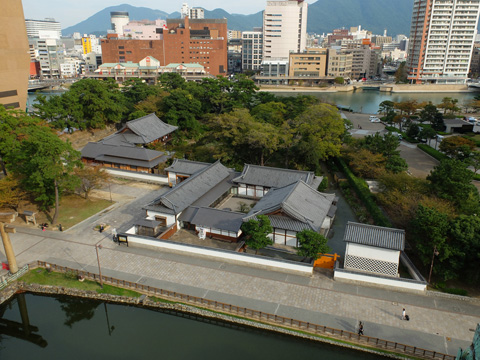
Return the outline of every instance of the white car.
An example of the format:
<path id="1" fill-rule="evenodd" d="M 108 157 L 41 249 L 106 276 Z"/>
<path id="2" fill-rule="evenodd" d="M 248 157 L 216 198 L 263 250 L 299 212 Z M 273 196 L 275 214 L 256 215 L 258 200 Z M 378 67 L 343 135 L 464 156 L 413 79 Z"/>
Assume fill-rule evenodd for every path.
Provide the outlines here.
<path id="1" fill-rule="evenodd" d="M 379 123 L 382 121 L 377 117 L 372 117 L 371 115 L 370 120 L 370 122 L 375 123 Z"/>

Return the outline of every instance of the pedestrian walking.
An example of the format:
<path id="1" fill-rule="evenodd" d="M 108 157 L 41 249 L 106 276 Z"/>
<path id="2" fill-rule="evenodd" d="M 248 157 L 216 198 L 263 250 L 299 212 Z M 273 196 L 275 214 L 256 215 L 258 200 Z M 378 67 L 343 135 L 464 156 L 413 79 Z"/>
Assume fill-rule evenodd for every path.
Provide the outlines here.
<path id="1" fill-rule="evenodd" d="M 358 335 L 363 335 L 364 333 L 364 328 L 362 322 L 359 322 Z"/>
<path id="2" fill-rule="evenodd" d="M 104 226 L 102 223 L 100 226 L 99 232 L 102 233 L 104 230 Z"/>
<path id="3" fill-rule="evenodd" d="M 402 315 L 402 320 L 406 320 L 406 312 L 405 308 L 403 308 Z"/>
<path id="4" fill-rule="evenodd" d="M 112 233 L 113 241 L 116 242 L 117 240 L 117 233 L 116 228 L 113 228 Z"/>

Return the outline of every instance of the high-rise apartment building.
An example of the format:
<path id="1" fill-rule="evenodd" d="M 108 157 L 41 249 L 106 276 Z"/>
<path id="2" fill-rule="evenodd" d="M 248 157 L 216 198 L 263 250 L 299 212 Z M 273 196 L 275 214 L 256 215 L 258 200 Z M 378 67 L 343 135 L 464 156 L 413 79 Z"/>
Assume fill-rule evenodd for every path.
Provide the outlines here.
<path id="1" fill-rule="evenodd" d="M 25 110 L 26 106 L 28 87 L 28 83 L 30 68 L 30 62 L 29 47 L 22 4 L 21 0 L 10 0 L 2 4 L 2 20 L 0 23 L 0 103 L 7 107 Z"/>
<path id="2" fill-rule="evenodd" d="M 413 8 L 410 38 L 408 50 L 407 66 L 408 70 L 408 79 L 413 83 L 464 83 L 467 79 L 480 10 L 480 0 L 415 0 Z"/>
<path id="3" fill-rule="evenodd" d="M 255 71 L 260 69 L 262 63 L 263 31 L 244 31 L 242 34 L 242 70 L 253 70 Z"/>
<path id="4" fill-rule="evenodd" d="M 306 36 L 308 4 L 303 0 L 287 0 L 283 1 L 268 1 L 263 16 L 263 59 L 288 59 L 290 52 L 301 52 L 305 50 L 306 46 Z"/>
<path id="5" fill-rule="evenodd" d="M 61 24 L 53 19 L 47 18 L 43 20 L 39 20 L 25 19 L 25 24 L 27 32 L 27 37 L 44 38 L 51 38 L 60 39 L 61 35 Z"/>

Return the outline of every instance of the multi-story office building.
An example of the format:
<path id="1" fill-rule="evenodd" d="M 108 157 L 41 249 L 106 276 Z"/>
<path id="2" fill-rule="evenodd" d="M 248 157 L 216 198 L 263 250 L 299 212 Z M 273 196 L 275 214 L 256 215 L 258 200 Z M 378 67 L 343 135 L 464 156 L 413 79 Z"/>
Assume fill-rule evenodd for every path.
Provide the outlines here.
<path id="1" fill-rule="evenodd" d="M 242 34 L 242 71 L 251 70 L 256 71 L 260 69 L 262 62 L 263 35 L 263 31 L 244 31 Z"/>
<path id="2" fill-rule="evenodd" d="M 415 0 L 414 2 L 407 62 L 408 78 L 412 83 L 464 83 L 467 79 L 480 10 L 480 0 Z"/>
<path id="3" fill-rule="evenodd" d="M 25 24 L 27 31 L 27 36 L 37 38 L 49 38 L 60 39 L 61 35 L 61 24 L 53 19 L 48 18 L 44 20 L 39 20 L 25 19 Z"/>
<path id="4" fill-rule="evenodd" d="M 142 59 L 151 56 L 159 60 L 163 66 L 173 63 L 196 63 L 204 66 L 206 71 L 213 75 L 226 75 L 227 69 L 227 19 L 199 19 L 191 20 L 187 17 L 183 19 L 167 19 L 167 29 L 159 29 L 163 36 L 163 40 L 137 40 L 124 37 L 120 37 L 110 34 L 107 39 L 101 39 L 103 63 L 119 63 L 130 62 L 137 63 Z"/>
<path id="5" fill-rule="evenodd" d="M 328 52 L 328 63 L 327 70 L 328 76 L 333 78 L 342 77 L 345 79 L 352 77 L 352 71 L 353 53 L 343 50 L 329 49 Z"/>
<path id="6" fill-rule="evenodd" d="M 303 0 L 287 0 L 283 1 L 267 1 L 267 5 L 264 11 L 263 18 L 263 60 L 282 58 L 287 60 L 290 52 L 301 52 L 305 50 L 306 46 L 306 35 L 308 4 Z"/>
<path id="7" fill-rule="evenodd" d="M 305 52 L 299 53 L 290 53 L 289 60 L 289 77 L 314 77 L 319 78 L 326 77 L 327 73 L 327 48 L 308 48 Z"/>
<path id="8" fill-rule="evenodd" d="M 188 16 L 191 19 L 204 19 L 204 9 L 200 8 L 190 8 L 188 4 L 183 2 L 182 7 L 180 13 L 181 13 L 181 17 L 182 19 Z"/>
<path id="9" fill-rule="evenodd" d="M 60 40 L 54 39 L 42 39 L 30 38 L 29 43 L 34 46 L 35 50 L 37 54 L 37 59 L 40 63 L 40 78 L 59 78 L 61 74 L 61 65 L 64 61 L 65 52 L 64 47 Z"/>
<path id="10" fill-rule="evenodd" d="M 120 11 L 110 12 L 111 18 L 111 31 L 116 34 L 123 36 L 123 27 L 129 23 L 129 14 L 128 12 Z"/>
<path id="11" fill-rule="evenodd" d="M 352 43 L 347 45 L 347 49 L 344 51 L 352 53 L 352 78 L 356 80 L 364 78 L 371 78 L 379 75 L 380 71 L 380 56 L 379 51 L 371 48 L 369 39 L 364 39 L 361 44 L 359 43 Z"/>
<path id="12" fill-rule="evenodd" d="M 23 9 L 21 0 L 10 0 L 2 4 L 2 21 L 0 21 L 0 39 L 5 40 L 0 42 L 0 103 L 6 107 L 25 110 L 27 98 L 30 63 L 29 49 L 25 24 Z"/>
<path id="13" fill-rule="evenodd" d="M 228 30 L 228 40 L 238 39 L 242 39 L 242 31 L 234 30 Z"/>

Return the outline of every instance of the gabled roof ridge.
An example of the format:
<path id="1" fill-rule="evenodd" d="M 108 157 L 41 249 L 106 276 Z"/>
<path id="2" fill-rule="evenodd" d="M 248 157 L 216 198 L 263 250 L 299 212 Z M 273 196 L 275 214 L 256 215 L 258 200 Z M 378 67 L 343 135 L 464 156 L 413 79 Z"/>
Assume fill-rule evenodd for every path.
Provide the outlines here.
<path id="1" fill-rule="evenodd" d="M 293 169 L 276 167 L 266 166 L 251 164 L 246 164 L 245 162 L 244 167 L 245 170 L 245 167 L 264 168 L 276 170 L 286 171 L 291 172 L 296 172 L 309 173 L 309 174 L 313 173 L 312 171 L 304 170 L 297 170 Z"/>

